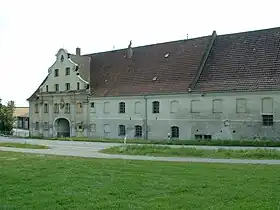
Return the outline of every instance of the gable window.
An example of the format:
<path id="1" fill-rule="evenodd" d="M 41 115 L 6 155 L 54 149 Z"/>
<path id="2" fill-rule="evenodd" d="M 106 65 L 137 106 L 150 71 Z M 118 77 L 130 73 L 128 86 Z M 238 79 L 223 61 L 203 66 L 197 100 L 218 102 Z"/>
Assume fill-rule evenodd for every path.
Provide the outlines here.
<path id="1" fill-rule="evenodd" d="M 59 113 L 59 105 L 60 104 L 56 103 L 54 105 L 54 113 Z"/>
<path id="2" fill-rule="evenodd" d="M 46 92 L 48 92 L 48 85 L 46 85 Z"/>
<path id="3" fill-rule="evenodd" d="M 57 77 L 59 76 L 59 69 L 55 69 L 54 76 Z"/>
<path id="4" fill-rule="evenodd" d="M 65 113 L 70 113 L 70 105 L 71 104 L 67 103 L 65 105 Z"/>
<path id="5" fill-rule="evenodd" d="M 77 103 L 77 108 L 76 112 L 78 113 L 82 113 L 82 103 Z"/>
<path id="6" fill-rule="evenodd" d="M 39 130 L 39 122 L 36 122 L 35 125 L 35 130 Z"/>
<path id="7" fill-rule="evenodd" d="M 262 121 L 264 126 L 273 126 L 273 115 L 262 115 Z"/>
<path id="8" fill-rule="evenodd" d="M 70 68 L 68 66 L 65 70 L 65 75 L 70 75 Z"/>
<path id="9" fill-rule="evenodd" d="M 48 104 L 46 102 L 44 105 L 44 113 L 48 113 Z"/>
<path id="10" fill-rule="evenodd" d="M 64 61 L 64 57 L 65 56 L 61 55 L 61 59 L 60 59 L 62 63 Z"/>
<path id="11" fill-rule="evenodd" d="M 159 113 L 159 110 L 160 106 L 159 108 L 160 104 L 159 101 L 153 101 L 152 105 L 153 105 L 152 109 L 153 113 Z"/>
<path id="12" fill-rule="evenodd" d="M 171 137 L 174 138 L 179 138 L 179 127 L 177 126 L 172 126 L 171 129 Z"/>
<path id="13" fill-rule="evenodd" d="M 138 125 L 136 125 L 135 128 L 135 137 L 142 137 L 142 126 Z"/>
<path id="14" fill-rule="evenodd" d="M 119 136 L 125 136 L 126 134 L 126 130 L 125 125 L 119 125 Z"/>
<path id="15" fill-rule="evenodd" d="M 81 83 L 77 82 L 77 90 L 80 90 L 80 84 Z"/>
<path id="16" fill-rule="evenodd" d="M 55 84 L 55 91 L 59 91 L 59 84 Z"/>
<path id="17" fill-rule="evenodd" d="M 35 113 L 39 113 L 39 108 L 38 104 L 35 104 Z"/>
<path id="18" fill-rule="evenodd" d="M 119 113 L 125 113 L 125 103 L 124 102 L 120 102 L 119 105 Z"/>
<path id="19" fill-rule="evenodd" d="M 70 83 L 66 83 L 66 90 L 70 90 Z"/>

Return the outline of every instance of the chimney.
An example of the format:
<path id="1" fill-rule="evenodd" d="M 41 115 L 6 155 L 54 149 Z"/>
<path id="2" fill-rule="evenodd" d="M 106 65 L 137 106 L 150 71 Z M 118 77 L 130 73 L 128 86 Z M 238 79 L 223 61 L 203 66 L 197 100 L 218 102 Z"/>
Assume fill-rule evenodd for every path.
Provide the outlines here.
<path id="1" fill-rule="evenodd" d="M 81 48 L 77 47 L 76 50 L 76 55 L 79 55 L 80 57 L 81 53 Z"/>

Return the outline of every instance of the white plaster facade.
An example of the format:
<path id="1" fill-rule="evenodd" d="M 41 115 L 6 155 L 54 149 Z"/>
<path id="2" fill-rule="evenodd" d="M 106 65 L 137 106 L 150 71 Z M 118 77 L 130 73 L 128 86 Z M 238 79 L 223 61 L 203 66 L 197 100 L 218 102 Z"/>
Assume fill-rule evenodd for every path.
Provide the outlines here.
<path id="1" fill-rule="evenodd" d="M 125 133 L 128 138 L 133 138 L 154 139 L 159 140 L 169 138 L 169 133 L 172 137 L 184 140 L 197 138 L 208 139 L 230 139 L 277 138 L 280 133 L 280 92 L 274 92 L 211 93 L 202 94 L 194 93 L 176 94 L 116 97 L 94 97 L 90 95 L 89 85 L 89 77 L 83 78 L 79 72 L 85 71 L 85 66 L 81 67 L 73 61 L 66 51 L 62 49 L 57 52 L 57 58 L 54 64 L 49 68 L 48 75 L 46 79 L 39 88 L 39 94 L 30 99 L 30 134 L 34 136 L 55 137 L 60 136 L 58 130 L 67 130 L 67 121 L 69 125 L 69 136 L 97 138 L 124 138 L 124 133 L 120 132 L 120 126 L 125 129 Z M 153 101 L 159 101 L 159 113 L 153 113 Z M 142 132 L 141 136 L 136 136 L 136 126 L 141 126 Z M 122 101 L 125 105 L 125 113 L 120 113 L 120 104 Z M 63 126 L 65 128 L 59 128 L 58 119 L 65 119 Z M 178 130 L 172 134 L 171 127 L 176 126 Z M 70 89 L 67 90 L 66 83 L 70 83 Z M 70 74 L 66 73 L 66 68 L 70 68 Z M 59 85 L 59 90 L 55 90 L 55 84 Z M 57 68 L 59 71 L 58 75 L 54 75 Z M 76 86 L 79 82 L 79 88 Z"/>

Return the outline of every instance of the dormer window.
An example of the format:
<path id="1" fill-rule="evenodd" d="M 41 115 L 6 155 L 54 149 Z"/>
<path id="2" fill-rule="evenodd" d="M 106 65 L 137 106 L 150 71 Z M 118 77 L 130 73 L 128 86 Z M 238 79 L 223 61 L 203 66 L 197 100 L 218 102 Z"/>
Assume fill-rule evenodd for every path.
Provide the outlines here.
<path id="1" fill-rule="evenodd" d="M 65 70 L 65 75 L 70 75 L 70 68 L 68 66 Z"/>
<path id="2" fill-rule="evenodd" d="M 59 76 L 59 69 L 55 69 L 55 71 L 54 76 L 57 77 Z"/>

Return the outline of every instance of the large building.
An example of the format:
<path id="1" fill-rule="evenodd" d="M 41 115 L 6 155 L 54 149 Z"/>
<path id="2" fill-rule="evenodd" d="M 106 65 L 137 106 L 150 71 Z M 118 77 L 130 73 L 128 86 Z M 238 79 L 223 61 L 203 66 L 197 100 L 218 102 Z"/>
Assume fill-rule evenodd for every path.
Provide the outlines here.
<path id="1" fill-rule="evenodd" d="M 30 132 L 32 136 L 59 137 L 71 136 L 101 138 L 123 138 L 126 134 L 127 138 L 162 139 L 172 138 L 181 139 L 241 139 L 264 138 L 276 139 L 280 134 L 280 64 L 280 28 L 269 29 L 222 35 L 217 35 L 215 31 L 208 36 L 138 47 L 132 47 L 131 42 L 127 49 L 83 55 L 81 55 L 80 48 L 76 48 L 76 54 L 70 54 L 64 48 L 57 51 L 55 63 L 49 68 L 46 78 L 28 100 L 30 104 Z"/>

